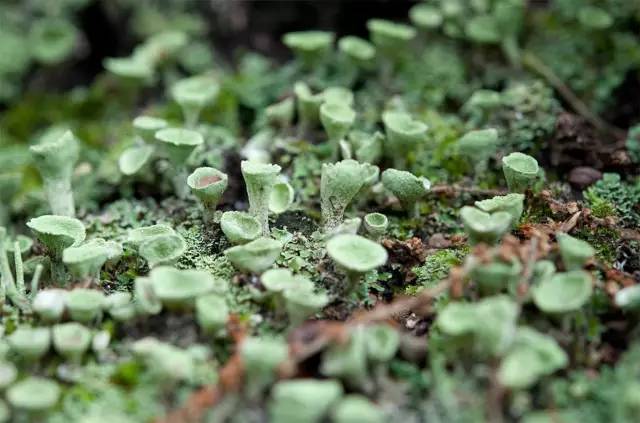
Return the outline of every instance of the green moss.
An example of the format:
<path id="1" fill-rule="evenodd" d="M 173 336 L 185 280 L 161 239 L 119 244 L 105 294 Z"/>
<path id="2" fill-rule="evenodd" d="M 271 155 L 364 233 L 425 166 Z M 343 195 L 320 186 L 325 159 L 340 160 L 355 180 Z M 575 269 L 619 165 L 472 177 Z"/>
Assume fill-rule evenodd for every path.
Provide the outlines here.
<path id="1" fill-rule="evenodd" d="M 468 248 L 462 248 L 460 249 L 445 249 L 439 250 L 427 257 L 422 265 L 414 267 L 411 271 L 415 274 L 416 278 L 412 285 L 405 288 L 405 294 L 414 295 L 423 288 L 429 288 L 436 285 L 449 274 L 450 269 L 454 266 L 461 264 L 462 260 L 468 253 Z"/>
<path id="2" fill-rule="evenodd" d="M 588 228 L 582 228 L 573 232 L 574 236 L 588 242 L 592 246 L 596 249 L 596 257 L 609 265 L 613 264 L 617 256 L 617 250 L 620 237 L 620 231 L 614 228 L 598 227 L 594 229 Z"/>

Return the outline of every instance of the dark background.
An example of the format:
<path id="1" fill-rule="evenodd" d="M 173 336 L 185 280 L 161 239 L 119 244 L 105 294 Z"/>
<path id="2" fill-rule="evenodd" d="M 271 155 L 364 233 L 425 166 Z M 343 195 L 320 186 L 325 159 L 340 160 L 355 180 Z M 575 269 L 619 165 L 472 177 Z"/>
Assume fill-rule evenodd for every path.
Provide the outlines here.
<path id="1" fill-rule="evenodd" d="M 289 53 L 282 45 L 280 41 L 282 34 L 292 31 L 315 29 L 332 30 L 339 36 L 349 34 L 367 36 L 366 20 L 375 17 L 397 20 L 407 20 L 408 9 L 419 0 L 197 0 L 192 2 L 193 8 L 206 16 L 209 23 L 208 38 L 217 50 L 229 59 L 238 48 L 258 51 L 276 59 L 287 57 Z M 91 75 L 102 71 L 102 62 L 105 57 L 127 55 L 139 41 L 130 30 L 130 16 L 123 15 L 113 16 L 107 12 L 109 0 L 103 0 L 93 3 L 80 14 L 78 23 L 87 37 L 89 55 L 78 65 Z M 156 4 L 162 4 L 162 0 L 158 0 Z"/>

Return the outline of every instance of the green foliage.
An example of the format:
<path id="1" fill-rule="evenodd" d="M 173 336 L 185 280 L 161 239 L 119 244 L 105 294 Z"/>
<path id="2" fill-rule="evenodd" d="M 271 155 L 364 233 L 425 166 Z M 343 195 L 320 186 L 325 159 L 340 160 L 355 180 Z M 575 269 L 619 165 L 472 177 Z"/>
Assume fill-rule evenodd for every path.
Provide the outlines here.
<path id="1" fill-rule="evenodd" d="M 615 211 L 615 215 L 619 218 L 623 226 L 628 227 L 637 227 L 640 223 L 640 210 L 637 208 L 640 203 L 640 179 L 634 182 L 628 182 L 622 181 L 619 174 L 611 173 L 604 173 L 603 178 L 590 187 L 583 193 L 588 205 L 591 207 L 602 217 L 611 215 L 610 211 Z"/>

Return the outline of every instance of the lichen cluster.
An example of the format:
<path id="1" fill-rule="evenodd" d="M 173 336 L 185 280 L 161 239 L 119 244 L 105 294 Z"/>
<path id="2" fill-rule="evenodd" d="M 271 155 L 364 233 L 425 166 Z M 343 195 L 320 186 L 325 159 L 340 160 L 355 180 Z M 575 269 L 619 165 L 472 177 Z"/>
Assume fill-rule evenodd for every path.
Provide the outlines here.
<path id="1" fill-rule="evenodd" d="M 20 89 L 18 82 L 31 66 L 42 72 L 72 56 L 83 34 L 70 23 L 86 1 L 61 1 L 59 7 L 0 5 L 9 17 L 0 19 L 0 100 L 4 102 L 0 125 L 0 421 L 92 422 L 201 421 L 263 422 L 506 421 L 634 421 L 640 409 L 638 317 L 640 310 L 640 181 L 637 168 L 639 115 L 619 129 L 627 118 L 608 111 L 619 99 L 615 92 L 640 71 L 639 42 L 640 6 L 618 1 L 556 0 L 537 8 L 521 0 L 431 0 L 412 6 L 405 20 L 369 19 L 362 37 L 312 29 L 286 33 L 280 41 L 293 58 L 280 62 L 255 52 L 238 53 L 231 64 L 211 52 L 205 37 L 206 14 L 184 2 L 168 2 L 164 13 L 142 2 L 114 2 L 113 12 L 129 13 L 140 42 L 125 56 L 104 58 L 103 68 L 90 85 L 59 93 Z M 33 18 L 28 42 L 15 34 Z M 559 150 L 558 143 L 571 141 L 577 150 Z"/>

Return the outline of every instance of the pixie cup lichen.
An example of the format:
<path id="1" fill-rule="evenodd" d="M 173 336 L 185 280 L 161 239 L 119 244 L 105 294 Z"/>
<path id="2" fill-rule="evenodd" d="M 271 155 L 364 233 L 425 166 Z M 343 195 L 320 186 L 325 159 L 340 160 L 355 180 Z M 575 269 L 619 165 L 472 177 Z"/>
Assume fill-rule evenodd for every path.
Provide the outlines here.
<path id="1" fill-rule="evenodd" d="M 347 104 L 343 102 L 325 102 L 320 108 L 320 119 L 329 139 L 332 149 L 332 159 L 337 160 L 339 153 L 339 143 L 347 134 L 355 121 L 356 115 L 355 111 Z"/>
<path id="2" fill-rule="evenodd" d="M 284 341 L 274 338 L 247 337 L 242 343 L 240 352 L 246 373 L 247 383 L 245 384 L 248 398 L 257 398 L 266 387 L 275 380 L 277 367 L 288 357 L 288 346 Z"/>
<path id="3" fill-rule="evenodd" d="M 318 93 L 314 94 L 306 83 L 302 82 L 297 82 L 294 86 L 294 91 L 296 98 L 297 111 L 299 123 L 299 131 L 302 136 L 319 121 L 319 110 L 324 101 L 323 93 Z"/>
<path id="4" fill-rule="evenodd" d="M 295 192 L 293 187 L 286 181 L 279 181 L 274 184 L 269 201 L 269 209 L 272 213 L 277 214 L 283 213 L 289 209 L 293 203 L 295 198 Z"/>
<path id="5" fill-rule="evenodd" d="M 156 132 L 155 136 L 165 150 L 169 160 L 174 168 L 173 182 L 175 191 L 179 198 L 185 198 L 188 192 L 186 181 L 187 177 L 186 162 L 189 157 L 196 147 L 200 146 L 204 141 L 201 134 L 192 130 L 181 128 L 165 128 Z"/>
<path id="6" fill-rule="evenodd" d="M 51 272 L 53 279 L 63 283 L 66 281 L 66 272 L 62 263 L 62 258 L 63 252 L 66 248 L 79 245 L 85 238 L 86 234 L 84 226 L 80 220 L 71 217 L 52 215 L 44 215 L 27 221 L 27 226 L 33 231 L 40 242 L 45 245 L 51 257 Z"/>
<path id="7" fill-rule="evenodd" d="M 356 65 L 361 68 L 369 68 L 371 65 L 376 54 L 376 49 L 371 43 L 366 40 L 356 36 L 344 36 L 338 42 L 338 47 L 341 53 L 347 57 Z"/>
<path id="8" fill-rule="evenodd" d="M 103 309 L 105 302 L 104 294 L 100 291 L 91 289 L 77 288 L 69 292 L 65 297 L 65 304 L 70 316 L 72 320 L 83 323 L 90 323 L 102 316 Z"/>
<path id="9" fill-rule="evenodd" d="M 200 270 L 181 270 L 168 266 L 161 266 L 152 270 L 149 276 L 151 280 L 152 286 L 155 294 L 162 304 L 168 307 L 193 307 L 196 298 L 206 294 L 214 292 L 222 295 L 227 290 L 227 285 L 226 281 L 214 278 L 210 273 Z"/>
<path id="10" fill-rule="evenodd" d="M 9 345 L 14 352 L 19 355 L 21 359 L 28 362 L 32 362 L 36 361 L 45 355 L 49 349 L 51 344 L 51 333 L 48 327 L 31 328 L 27 327 L 21 327 L 14 331 L 7 339 Z"/>
<path id="11" fill-rule="evenodd" d="M 566 270 L 581 270 L 589 260 L 594 257 L 596 251 L 588 242 L 573 237 L 564 233 L 560 233 L 556 235 L 562 261 Z"/>
<path id="12" fill-rule="evenodd" d="M 544 312 L 553 314 L 571 312 L 579 309 L 590 299 L 593 289 L 593 283 L 590 274 L 581 270 L 576 270 L 568 272 L 555 274 L 551 278 L 544 280 L 533 288 L 533 300 L 537 307 Z"/>
<path id="13" fill-rule="evenodd" d="M 336 380 L 330 380 L 297 379 L 299 380 L 280 381 L 274 386 L 271 399 L 268 405 L 270 421 L 274 423 L 294 423 L 298 422 L 313 423 L 320 422 L 329 413 L 331 406 L 337 402 L 343 393 L 343 388 Z"/>
<path id="14" fill-rule="evenodd" d="M 290 127 L 294 117 L 295 111 L 295 103 L 293 98 L 289 97 L 269 106 L 265 110 L 265 116 L 270 125 L 276 128 L 285 129 Z"/>
<path id="15" fill-rule="evenodd" d="M 540 170 L 536 159 L 528 155 L 518 152 L 514 152 L 502 158 L 502 169 L 510 191 L 515 192 L 523 192 L 533 187 L 539 176 Z"/>
<path id="16" fill-rule="evenodd" d="M 244 244 L 254 240 L 261 236 L 262 232 L 262 228 L 260 222 L 253 216 L 244 212 L 232 211 L 222 213 L 220 221 L 220 226 L 227 239 L 233 244 Z"/>
<path id="17" fill-rule="evenodd" d="M 147 144 L 155 144 L 155 135 L 159 130 L 164 129 L 168 127 L 168 122 L 165 120 L 160 118 L 149 116 L 141 115 L 134 118 L 132 124 L 135 131 L 138 136 Z"/>
<path id="18" fill-rule="evenodd" d="M 283 296 L 287 312 L 291 325 L 296 326 L 302 323 L 308 318 L 324 308 L 329 302 L 329 297 L 326 292 L 321 291 L 315 292 L 312 284 L 297 283 L 299 284 L 288 288 L 284 291 Z"/>
<path id="19" fill-rule="evenodd" d="M 333 422 L 338 423 L 356 423 L 360 422 L 375 423 L 382 423 L 386 421 L 384 412 L 375 404 L 362 395 L 350 394 L 341 399 L 332 411 Z"/>
<path id="20" fill-rule="evenodd" d="M 69 322 L 56 325 L 52 328 L 53 340 L 53 346 L 57 353 L 69 360 L 75 363 L 80 363 L 82 357 L 88 350 L 90 346 L 92 337 L 89 329 L 81 324 L 74 322 Z"/>
<path id="21" fill-rule="evenodd" d="M 39 144 L 30 147 L 30 152 L 43 180 L 44 187 L 52 214 L 72 217 L 75 216 L 75 206 L 72 185 L 72 176 L 75 164 L 79 157 L 79 149 L 78 142 L 70 130 L 55 139 L 45 139 Z"/>
<path id="22" fill-rule="evenodd" d="M 238 270 L 248 272 L 259 273 L 267 269 L 273 265 L 281 253 L 283 246 L 281 242 L 268 238 L 262 237 L 254 240 L 248 243 L 227 249 L 224 253 L 227 258 Z"/>
<path id="23" fill-rule="evenodd" d="M 187 251 L 187 245 L 183 237 L 178 234 L 169 234 L 167 235 L 161 235 L 153 237 L 143 242 L 139 248 L 139 253 L 147 262 L 150 268 L 160 265 L 167 265 L 176 263 L 179 258 Z"/>
<path id="24" fill-rule="evenodd" d="M 332 47 L 335 37 L 334 33 L 323 31 L 312 30 L 308 31 L 291 32 L 284 35 L 283 42 L 286 46 L 293 50 L 296 56 L 308 69 L 312 69 L 323 61 Z"/>
<path id="25" fill-rule="evenodd" d="M 118 167 L 122 174 L 128 176 L 138 173 L 150 160 L 155 150 L 151 145 L 137 145 L 126 149 L 120 156 L 118 160 Z"/>
<path id="26" fill-rule="evenodd" d="M 220 90 L 219 84 L 214 78 L 204 75 L 191 77 L 180 80 L 173 85 L 170 90 L 172 98 L 179 104 L 182 110 L 186 128 L 194 128 L 198 122 L 201 111 L 207 105 L 214 102 L 217 97 Z"/>
<path id="27" fill-rule="evenodd" d="M 327 244 L 327 252 L 332 259 L 344 270 L 347 276 L 346 289 L 347 292 L 353 292 L 356 288 L 362 275 L 367 272 L 371 271 L 385 264 L 388 258 L 387 251 L 380 245 L 372 241 L 358 235 L 342 234 L 344 235 L 337 235 L 330 239 Z"/>
<path id="28" fill-rule="evenodd" d="M 204 210 L 205 221 L 212 223 L 216 208 L 221 199 L 223 194 L 227 187 L 228 183 L 228 178 L 226 174 L 214 168 L 208 167 L 199 167 L 187 177 L 187 183 L 190 188 L 192 193 L 200 200 Z"/>
<path id="29" fill-rule="evenodd" d="M 214 293 L 198 297 L 195 301 L 196 315 L 196 320 L 203 331 L 214 334 L 224 328 L 228 318 L 229 310 L 224 297 L 219 294 Z"/>
<path id="30" fill-rule="evenodd" d="M 415 150 L 420 144 L 425 142 L 428 126 L 420 121 L 415 120 L 407 113 L 395 111 L 388 111 L 383 114 L 382 119 L 385 129 L 387 140 L 385 148 L 386 153 L 394 162 L 395 167 L 401 169 L 406 168 L 407 157 L 409 153 Z"/>
<path id="31" fill-rule="evenodd" d="M 50 409 L 56 405 L 61 395 L 61 390 L 58 384 L 52 380 L 40 377 L 29 377 L 16 383 L 9 388 L 6 393 L 6 397 L 8 402 L 15 410 L 19 410 L 29 414 L 35 418 L 36 415 Z"/>
<path id="32" fill-rule="evenodd" d="M 525 195 L 518 193 L 512 193 L 502 196 L 495 196 L 489 199 L 478 201 L 475 202 L 475 206 L 481 210 L 489 213 L 493 213 L 499 211 L 504 211 L 509 213 L 513 219 L 513 225 L 517 225 L 523 213 Z"/>
<path id="33" fill-rule="evenodd" d="M 471 163 L 474 170 L 476 178 L 484 174 L 487 168 L 489 160 L 495 153 L 498 145 L 498 134 L 497 130 L 493 128 L 477 130 L 468 132 L 461 137 L 457 142 L 457 148 L 459 153 L 463 156 Z"/>
<path id="34" fill-rule="evenodd" d="M 483 242 L 492 245 L 498 242 L 511 226 L 513 218 L 511 214 L 504 211 L 500 211 L 493 213 L 487 213 L 474 207 L 466 206 L 461 209 L 460 214 L 462 221 L 469 238 L 469 244 L 474 245 Z"/>
<path id="35" fill-rule="evenodd" d="M 269 203 L 274 185 L 276 184 L 278 176 L 281 170 L 281 166 L 270 164 L 265 164 L 248 161 L 241 162 L 241 170 L 245 183 L 250 207 L 249 212 L 258 219 L 261 224 L 263 236 L 269 236 L 269 223 L 268 219 L 269 207 Z"/>
<path id="36" fill-rule="evenodd" d="M 403 208 L 409 212 L 412 217 L 419 217 L 419 206 L 418 202 L 420 198 L 424 196 L 431 186 L 430 181 L 423 177 L 418 177 L 409 172 L 395 169 L 387 169 L 382 174 L 382 182 L 385 188 L 398 198 Z"/>
<path id="37" fill-rule="evenodd" d="M 322 218 L 325 232 L 329 232 L 336 227 L 342 222 L 345 210 L 363 186 L 366 175 L 366 170 L 359 162 L 352 160 L 344 160 L 339 162 L 330 164 L 326 163 L 322 166 L 321 184 L 320 189 Z"/>
<path id="38" fill-rule="evenodd" d="M 428 31 L 436 29 L 442 25 L 444 18 L 441 11 L 436 6 L 424 3 L 418 3 L 409 10 L 409 17 L 412 23 L 421 30 Z"/>
<path id="39" fill-rule="evenodd" d="M 384 214 L 378 213 L 369 213 L 364 216 L 364 226 L 366 231 L 372 239 L 377 242 L 384 236 L 387 230 L 389 223 L 388 218 Z"/>

